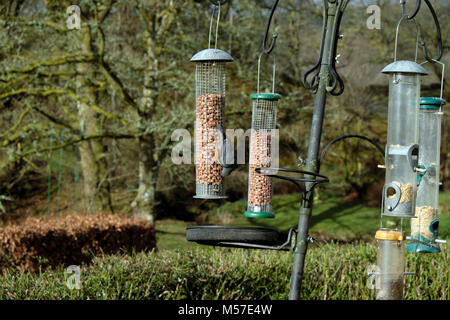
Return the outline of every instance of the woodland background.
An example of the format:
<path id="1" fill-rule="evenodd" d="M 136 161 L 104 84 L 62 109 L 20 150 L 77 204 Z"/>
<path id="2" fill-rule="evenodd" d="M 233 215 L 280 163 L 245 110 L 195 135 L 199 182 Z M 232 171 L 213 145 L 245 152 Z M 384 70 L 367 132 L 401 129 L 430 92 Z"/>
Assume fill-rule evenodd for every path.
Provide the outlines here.
<path id="1" fill-rule="evenodd" d="M 152 221 L 167 217 L 192 221 L 221 204 L 191 199 L 195 192 L 194 165 L 173 165 L 170 157 L 173 146 L 171 136 L 174 129 L 185 128 L 192 132 L 195 116 L 195 92 L 194 65 L 189 61 L 193 54 L 207 47 L 211 8 L 209 1 L 150 0 L 146 1 L 94 0 L 70 1 L 34 0 L 0 0 L 0 217 L 2 222 L 20 221 L 27 217 L 82 213 L 114 212 L 147 217 Z M 360 134 L 368 136 L 384 147 L 386 136 L 388 79 L 379 71 L 393 60 L 395 28 L 402 13 L 397 1 L 353 1 L 349 5 L 342 21 L 338 68 L 346 87 L 342 96 L 328 98 L 321 146 L 344 134 Z M 272 31 L 279 34 L 276 48 L 277 74 L 276 91 L 283 96 L 279 106 L 277 126 L 280 130 L 280 166 L 298 168 L 307 151 L 314 95 L 304 88 L 300 78 L 317 60 L 322 22 L 321 0 L 282 0 L 274 18 Z M 248 96 L 256 90 L 257 61 L 268 16 L 273 1 L 231 0 L 222 8 L 218 47 L 230 53 L 236 61 L 228 65 L 226 127 L 249 129 L 251 121 L 251 102 Z M 375 148 L 363 141 L 347 140 L 332 147 L 320 171 L 329 176 L 332 183 L 320 188 L 318 196 L 330 194 L 379 206 L 385 171 L 376 167 L 384 161 Z M 225 180 L 229 201 L 246 198 L 248 166 L 242 165 Z M 450 2 L 443 0 L 433 0 L 441 25 L 444 44 L 443 63 L 450 64 Z M 443 117 L 441 157 L 441 181 L 448 181 L 450 174 L 449 115 Z M 422 96 L 439 96 L 441 66 L 427 63 L 428 76 L 422 79 Z M 399 59 L 413 59 L 415 47 L 415 29 L 406 23 L 400 30 Z M 434 56 L 437 48 L 434 23 L 425 6 L 418 16 L 423 36 Z M 371 3 L 381 6 L 381 30 L 368 30 L 366 9 Z M 80 30 L 68 30 L 66 8 L 74 4 L 79 5 L 82 13 Z M 262 88 L 270 88 L 272 59 L 262 59 Z M 275 182 L 275 194 L 298 192 L 290 184 Z M 448 72 L 445 76 L 444 98 L 450 95 Z M 407 9 L 411 11 L 414 3 L 408 0 Z M 424 61 L 420 50 L 419 60 Z"/>

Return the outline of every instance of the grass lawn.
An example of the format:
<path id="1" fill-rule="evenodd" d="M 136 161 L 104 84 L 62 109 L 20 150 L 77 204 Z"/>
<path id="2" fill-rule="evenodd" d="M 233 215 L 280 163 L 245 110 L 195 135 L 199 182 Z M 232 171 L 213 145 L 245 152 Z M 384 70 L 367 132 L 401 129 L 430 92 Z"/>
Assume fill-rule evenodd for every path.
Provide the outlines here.
<path id="1" fill-rule="evenodd" d="M 351 202 L 346 202 L 339 198 L 331 198 L 324 200 L 318 200 L 314 202 L 313 213 L 310 229 L 313 236 L 318 235 L 327 239 L 352 240 L 359 239 L 371 241 L 380 225 L 380 207 L 368 207 L 361 203 Z M 243 217 L 243 213 L 246 209 L 247 204 L 245 200 L 227 203 L 210 213 L 210 221 L 206 224 L 271 227 L 276 228 L 282 232 L 286 232 L 292 227 L 297 227 L 298 222 L 299 200 L 300 195 L 296 194 L 275 196 L 273 202 L 273 209 L 277 216 L 273 219 L 251 219 Z M 199 245 L 185 241 L 186 226 L 194 224 L 190 222 L 185 222 L 171 219 L 157 220 L 156 228 L 157 232 L 158 246 L 160 250 L 180 248 L 188 248 L 199 247 Z M 450 239 L 450 191 L 440 193 L 440 213 L 439 239 Z M 406 232 L 409 236 L 409 226 L 405 223 Z"/>
<path id="2" fill-rule="evenodd" d="M 34 274 L 17 270 L 10 270 L 0 276 L 0 299 L 175 299 L 224 299 L 228 300 L 241 299 L 257 300 L 264 299 L 288 299 L 289 285 L 293 255 L 287 252 L 204 247 L 202 249 L 184 250 L 162 250 L 158 252 L 108 255 L 94 258 L 92 264 L 82 266 L 80 272 L 80 290 L 70 290 L 66 285 L 69 277 L 62 266 Z M 301 299 L 356 299 L 371 300 L 375 298 L 375 291 L 367 285 L 368 280 L 367 269 L 376 262 L 376 249 L 373 244 L 362 243 L 349 245 L 328 244 L 324 245 L 312 245 L 306 257 L 305 271 L 301 294 Z M 417 273 L 413 276 L 405 277 L 403 299 L 428 299 L 449 300 L 448 250 L 443 247 L 443 253 L 436 255 L 406 255 L 406 269 Z"/>
<path id="3" fill-rule="evenodd" d="M 183 221 L 172 219 L 165 219 L 163 220 L 158 220 L 156 224 L 156 228 L 157 246 L 158 250 L 165 250 L 188 249 L 192 249 L 204 246 L 201 246 L 196 243 L 187 241 L 186 238 L 186 227 L 193 223 L 188 223 Z"/>

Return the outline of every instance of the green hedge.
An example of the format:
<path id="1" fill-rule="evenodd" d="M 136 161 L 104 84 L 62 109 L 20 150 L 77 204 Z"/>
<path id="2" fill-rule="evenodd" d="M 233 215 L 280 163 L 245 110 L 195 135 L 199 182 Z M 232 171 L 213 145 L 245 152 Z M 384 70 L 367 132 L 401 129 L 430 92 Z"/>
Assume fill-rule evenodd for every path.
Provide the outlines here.
<path id="1" fill-rule="evenodd" d="M 0 279 L 0 299 L 190 299 L 286 299 L 288 295 L 290 274 L 293 257 L 291 253 L 214 248 L 206 247 L 191 251 L 167 251 L 104 256 L 94 259 L 92 264 L 81 268 L 81 290 L 69 290 L 65 284 L 69 275 L 65 274 L 63 266 L 33 275 L 24 271 L 9 269 Z M 376 261 L 376 248 L 371 244 L 349 245 L 328 244 L 321 246 L 312 246 L 307 253 L 306 271 L 302 292 L 302 299 L 374 299 L 374 291 L 367 288 L 367 268 Z M 449 277 L 448 266 L 449 250 L 443 245 L 443 253 L 434 255 L 417 255 L 407 254 L 407 271 L 416 271 L 416 276 L 406 276 L 404 296 L 407 299 L 449 299 Z"/>

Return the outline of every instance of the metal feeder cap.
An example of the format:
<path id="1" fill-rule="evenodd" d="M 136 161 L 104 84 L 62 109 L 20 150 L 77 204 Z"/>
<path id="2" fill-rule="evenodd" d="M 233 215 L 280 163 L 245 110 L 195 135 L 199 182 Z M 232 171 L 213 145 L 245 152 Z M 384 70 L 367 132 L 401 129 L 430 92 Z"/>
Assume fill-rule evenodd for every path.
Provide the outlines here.
<path id="1" fill-rule="evenodd" d="M 235 60 L 226 52 L 222 50 L 216 49 L 206 49 L 197 53 L 192 57 L 190 61 L 193 62 L 201 62 L 214 61 L 231 62 Z"/>
<path id="2" fill-rule="evenodd" d="M 375 238 L 379 240 L 386 240 L 399 241 L 403 241 L 406 239 L 406 235 L 405 232 L 403 232 L 396 230 L 385 229 L 381 229 L 376 232 Z"/>
<path id="3" fill-rule="evenodd" d="M 269 100 L 276 101 L 280 99 L 281 97 L 281 95 L 274 93 L 258 93 L 260 94 L 254 93 L 256 94 L 251 94 L 250 97 L 253 100 Z"/>
<path id="4" fill-rule="evenodd" d="M 391 63 L 382 70 L 382 73 L 411 73 L 415 74 L 428 75 L 428 73 L 426 69 L 425 69 L 420 65 L 411 61 L 402 60 Z"/>
<path id="5" fill-rule="evenodd" d="M 423 97 L 421 98 L 420 99 L 420 109 L 423 110 L 431 110 L 438 109 L 442 106 L 446 104 L 446 101 L 443 99 L 435 97 Z"/>

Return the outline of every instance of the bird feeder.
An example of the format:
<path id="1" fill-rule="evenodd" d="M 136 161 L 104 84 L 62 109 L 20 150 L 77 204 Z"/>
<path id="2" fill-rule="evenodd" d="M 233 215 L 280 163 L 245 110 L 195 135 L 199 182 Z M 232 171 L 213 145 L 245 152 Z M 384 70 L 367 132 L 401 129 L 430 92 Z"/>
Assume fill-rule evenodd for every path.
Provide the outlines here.
<path id="1" fill-rule="evenodd" d="M 250 140 L 249 173 L 248 198 L 248 203 L 247 210 L 243 215 L 248 218 L 273 218 L 272 205 L 273 189 L 271 177 L 257 172 L 257 168 L 264 168 L 271 167 L 272 161 L 272 137 L 273 131 L 276 127 L 277 102 L 282 97 L 278 94 L 272 93 L 257 93 L 250 96 L 253 101 L 252 118 L 252 124 Z"/>
<path id="2" fill-rule="evenodd" d="M 438 234 L 439 182 L 440 157 L 441 121 L 442 116 L 441 107 L 445 104 L 445 100 L 438 98 L 427 97 L 420 99 L 419 124 L 419 165 L 421 172 L 418 177 L 418 187 L 415 211 L 417 218 L 411 220 L 411 242 L 407 247 L 407 252 L 426 253 L 436 253 L 440 252 L 439 244 L 435 243 Z"/>
<path id="3" fill-rule="evenodd" d="M 382 215 L 402 217 L 413 217 L 415 213 L 415 200 L 417 184 L 417 173 L 419 148 L 418 141 L 418 116 L 420 92 L 421 76 L 429 74 L 424 68 L 415 62 L 402 60 L 404 61 L 396 61 L 384 68 L 382 72 L 390 75 L 389 90 L 388 119 L 388 132 L 386 150 L 386 181 L 383 191 L 383 202 Z"/>
<path id="4" fill-rule="evenodd" d="M 403 287 L 404 263 L 404 245 L 406 237 L 404 232 L 396 230 L 386 229 L 381 229 L 376 232 L 377 248 L 377 265 L 379 270 L 378 277 L 378 283 L 376 295 L 376 300 L 396 300 L 401 299 Z"/>
<path id="5" fill-rule="evenodd" d="M 194 55 L 190 61 L 196 63 L 196 71 L 195 75 L 196 87 L 196 109 L 195 142 L 196 186 L 196 196 L 193 198 L 208 199 L 219 199 L 226 198 L 225 193 L 224 179 L 225 147 L 225 130 L 224 126 L 226 83 L 226 63 L 234 61 L 228 53 L 217 48 L 217 37 L 220 14 L 220 6 L 221 2 L 218 2 L 219 7 L 216 31 L 216 47 L 203 50 Z M 211 41 L 211 26 L 210 29 L 210 35 L 209 44 Z"/>

